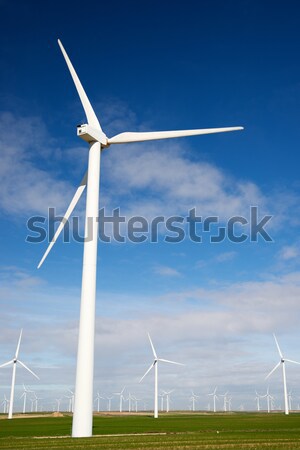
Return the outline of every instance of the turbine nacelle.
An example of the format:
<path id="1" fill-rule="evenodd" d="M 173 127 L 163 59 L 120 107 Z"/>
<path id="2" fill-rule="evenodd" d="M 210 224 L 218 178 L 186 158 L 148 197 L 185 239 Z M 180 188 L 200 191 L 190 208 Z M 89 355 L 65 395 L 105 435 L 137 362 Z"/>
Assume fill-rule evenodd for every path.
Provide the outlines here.
<path id="1" fill-rule="evenodd" d="M 77 125 L 77 135 L 88 143 L 97 142 L 101 143 L 102 148 L 103 147 L 107 147 L 108 145 L 108 140 L 105 134 L 100 130 L 93 127 L 88 124 Z"/>

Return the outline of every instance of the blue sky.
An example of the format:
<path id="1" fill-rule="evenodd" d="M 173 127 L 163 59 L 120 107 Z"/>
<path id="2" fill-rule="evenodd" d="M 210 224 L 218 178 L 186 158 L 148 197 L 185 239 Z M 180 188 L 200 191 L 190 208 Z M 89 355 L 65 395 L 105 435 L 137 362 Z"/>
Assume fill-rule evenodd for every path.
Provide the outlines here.
<path id="1" fill-rule="evenodd" d="M 58 242 L 40 271 L 36 266 L 48 244 L 26 244 L 28 218 L 34 215 L 46 215 L 48 207 L 56 207 L 58 214 L 63 213 L 84 173 L 87 162 L 87 145 L 76 137 L 76 124 L 85 122 L 85 116 L 56 40 L 61 39 L 78 73 L 105 132 L 109 136 L 125 131 L 141 131 L 230 126 L 245 126 L 245 131 L 157 142 L 111 147 L 102 153 L 100 206 L 109 214 L 118 206 L 126 217 L 141 215 L 150 220 L 157 216 L 185 215 L 195 207 L 199 216 L 217 215 L 222 225 L 234 215 L 249 217 L 250 206 L 257 206 L 260 219 L 265 213 L 274 217 L 266 227 L 274 242 L 257 241 L 238 244 L 228 241 L 213 245 L 205 235 L 201 244 L 186 239 L 178 244 L 167 244 L 161 231 L 158 243 L 100 243 L 97 300 L 95 389 L 110 395 L 124 386 L 151 403 L 152 374 L 139 386 L 137 382 L 150 363 L 151 354 L 146 332 L 150 332 L 161 357 L 182 361 L 187 367 L 165 367 L 161 369 L 161 385 L 167 389 L 174 389 L 174 406 L 186 407 L 191 388 L 201 394 L 200 407 L 205 408 L 209 400 L 206 394 L 218 384 L 220 391 L 230 390 L 236 408 L 242 403 L 254 409 L 254 389 L 266 390 L 264 377 L 278 360 L 271 332 L 276 332 L 281 345 L 291 359 L 300 360 L 299 345 L 300 244 L 299 233 L 299 114 L 300 96 L 299 31 L 300 11 L 297 1 L 289 1 L 284 5 L 261 1 L 163 2 L 77 2 L 53 1 L 47 5 L 29 1 L 16 4 L 0 0 L 2 17 L 0 58 L 1 172 L 0 210 L 1 214 L 1 314 L 0 359 L 4 362 L 13 355 L 20 328 L 24 328 L 22 359 L 39 373 L 42 382 L 38 385 L 20 369 L 17 381 L 34 385 L 46 404 L 74 385 L 82 253 L 82 244 Z M 299 368 L 290 367 L 288 381 L 297 403 Z M 269 382 L 278 404 L 282 404 L 280 373 Z M 0 399 L 8 390 L 10 372 L 3 369 L 0 374 Z M 83 198 L 75 213 L 82 219 L 84 212 Z"/>

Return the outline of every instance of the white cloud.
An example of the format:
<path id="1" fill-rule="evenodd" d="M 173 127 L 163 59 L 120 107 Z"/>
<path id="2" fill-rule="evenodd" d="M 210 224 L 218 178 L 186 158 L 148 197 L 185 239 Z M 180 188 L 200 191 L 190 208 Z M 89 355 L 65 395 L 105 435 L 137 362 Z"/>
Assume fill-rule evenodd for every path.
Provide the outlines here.
<path id="1" fill-rule="evenodd" d="M 279 254 L 279 258 L 286 261 L 289 260 L 293 259 L 298 257 L 300 253 L 300 250 L 298 246 L 294 245 L 290 245 L 288 246 L 284 246 L 281 250 Z"/>
<path id="2" fill-rule="evenodd" d="M 120 201 L 126 204 L 131 213 L 148 215 L 187 213 L 189 209 L 196 207 L 199 214 L 203 216 L 212 215 L 217 215 L 222 218 L 242 214 L 248 214 L 249 205 L 260 205 L 264 207 L 266 200 L 257 186 L 250 182 L 244 182 L 228 177 L 218 168 L 206 162 L 196 162 L 189 160 L 185 143 L 174 142 L 133 145 L 124 147 L 121 152 L 116 148 L 111 148 L 111 153 L 105 162 L 105 170 L 109 175 L 108 184 L 113 185 L 114 196 L 119 196 Z"/>
<path id="3" fill-rule="evenodd" d="M 173 268 L 165 266 L 157 266 L 154 270 L 155 273 L 161 275 L 161 276 L 174 277 L 180 277 L 181 275 L 179 271 Z"/>

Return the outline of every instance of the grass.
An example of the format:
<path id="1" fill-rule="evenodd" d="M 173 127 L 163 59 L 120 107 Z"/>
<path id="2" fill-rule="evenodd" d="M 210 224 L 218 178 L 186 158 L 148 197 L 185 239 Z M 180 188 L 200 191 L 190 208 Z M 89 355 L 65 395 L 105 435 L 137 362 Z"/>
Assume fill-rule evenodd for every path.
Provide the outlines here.
<path id="1" fill-rule="evenodd" d="M 93 438 L 70 439 L 72 418 L 68 415 L 63 417 L 37 417 L 21 418 L 0 421 L 0 449 L 11 450 L 46 450 L 70 449 L 74 450 L 89 449 L 117 450 L 130 449 L 154 450 L 158 449 L 175 450 L 209 449 L 236 450 L 250 449 L 289 450 L 300 449 L 300 414 L 291 414 L 287 417 L 281 414 L 260 414 L 250 413 L 228 414 L 178 414 L 163 414 L 156 420 L 149 415 L 132 415 L 116 416 L 102 415 L 94 417 Z"/>

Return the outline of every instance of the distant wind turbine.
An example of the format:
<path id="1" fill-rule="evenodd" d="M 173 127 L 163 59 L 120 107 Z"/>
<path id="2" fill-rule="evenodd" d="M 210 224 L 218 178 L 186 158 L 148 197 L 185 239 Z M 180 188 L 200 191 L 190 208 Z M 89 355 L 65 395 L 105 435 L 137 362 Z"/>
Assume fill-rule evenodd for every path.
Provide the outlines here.
<path id="1" fill-rule="evenodd" d="M 113 398 L 113 396 L 109 397 L 107 397 L 108 403 L 108 410 L 110 413 L 111 409 L 111 401 Z"/>
<path id="2" fill-rule="evenodd" d="M 170 395 L 173 391 L 174 393 L 174 390 L 170 390 L 168 391 L 162 391 L 163 393 L 166 397 L 166 412 L 169 412 L 170 408 Z"/>
<path id="3" fill-rule="evenodd" d="M 17 363 L 27 370 L 29 372 L 38 379 L 40 378 L 21 361 L 18 359 L 22 334 L 22 328 L 21 330 L 16 350 L 15 355 L 13 359 L 1 365 L 0 364 L 0 368 L 7 366 L 12 364 L 13 367 L 12 376 L 11 390 L 9 406 L 8 419 L 12 419 L 13 409 L 14 397 L 15 383 L 16 373 L 16 369 Z"/>
<path id="4" fill-rule="evenodd" d="M 184 365 L 184 364 L 164 359 L 158 357 L 154 347 L 149 332 L 148 335 L 154 358 L 153 362 L 140 380 L 140 382 L 142 381 L 151 370 L 153 368 L 154 368 L 155 374 L 155 380 L 154 399 L 154 418 L 158 418 L 158 362 L 162 362 L 179 365 Z"/>
<path id="5" fill-rule="evenodd" d="M 216 412 L 216 401 L 218 398 L 217 394 L 216 396 L 217 387 L 215 387 L 214 391 L 211 393 L 207 395 L 212 396 L 213 400 L 213 411 Z"/>
<path id="6" fill-rule="evenodd" d="M 195 411 L 195 404 L 197 400 L 198 397 L 199 399 L 199 396 L 194 393 L 193 390 L 191 392 L 192 394 L 190 398 L 190 399 L 192 406 L 192 411 Z"/>
<path id="7" fill-rule="evenodd" d="M 1 404 L 1 407 L 3 404 L 3 413 L 8 413 L 9 407 L 9 401 L 5 394 L 4 395 L 4 399 Z"/>
<path id="8" fill-rule="evenodd" d="M 291 390 L 288 394 L 288 399 L 289 409 L 291 412 L 292 408 L 292 399 L 293 399 L 292 395 L 292 391 Z"/>
<path id="9" fill-rule="evenodd" d="M 224 398 L 223 403 L 223 408 L 224 412 L 227 412 L 227 404 L 228 400 L 227 395 L 228 395 L 228 391 L 224 394 L 219 394 L 219 396 Z"/>
<path id="10" fill-rule="evenodd" d="M 87 173 L 83 178 L 52 240 L 38 265 L 40 267 L 49 253 L 73 211 L 87 185 L 85 233 L 82 278 L 81 301 L 79 330 L 74 411 L 72 430 L 72 437 L 90 437 L 92 433 L 93 401 L 93 379 L 94 357 L 95 323 L 96 270 L 97 263 L 98 219 L 99 201 L 100 159 L 102 150 L 114 144 L 122 144 L 208 134 L 234 131 L 244 129 L 240 127 L 214 128 L 204 129 L 150 132 L 124 132 L 108 138 L 102 130 L 101 126 L 71 62 L 60 40 L 57 40 L 75 85 L 87 118 L 87 123 L 77 127 L 77 135 L 89 144 L 89 150 L 88 169 Z"/>
<path id="11" fill-rule="evenodd" d="M 265 398 L 266 397 L 266 393 L 265 395 L 260 395 L 256 392 L 258 391 L 255 391 L 255 397 L 257 408 L 258 413 L 260 410 L 260 400 L 261 398 Z"/>
<path id="12" fill-rule="evenodd" d="M 135 397 L 129 392 L 128 394 L 128 398 L 125 400 L 128 401 L 128 412 L 132 412 L 133 410 L 133 402 L 135 401 Z"/>
<path id="13" fill-rule="evenodd" d="M 273 334 L 274 338 L 280 358 L 280 360 L 265 378 L 265 379 L 269 378 L 272 373 L 278 368 L 282 365 L 283 383 L 284 396 L 285 414 L 288 415 L 289 413 L 289 409 L 288 398 L 287 389 L 286 374 L 285 363 L 288 362 L 295 364 L 300 364 L 300 362 L 299 362 L 285 358 L 284 357 L 282 353 L 277 340 L 275 334 Z"/>
<path id="14" fill-rule="evenodd" d="M 265 397 L 267 400 L 267 412 L 270 413 L 271 409 L 271 405 L 273 400 L 274 402 L 274 398 L 269 392 L 269 387 L 268 385 L 267 392 L 263 397 Z"/>
<path id="15" fill-rule="evenodd" d="M 122 392 L 115 393 L 113 394 L 119 396 L 119 409 L 121 413 L 123 409 L 123 400 L 125 400 L 125 398 L 123 394 L 126 386 L 124 386 L 122 390 L 120 391 Z"/>
<path id="16" fill-rule="evenodd" d="M 60 412 L 60 407 L 62 399 L 60 398 L 58 399 L 56 399 L 57 412 Z"/>
<path id="17" fill-rule="evenodd" d="M 24 398 L 23 403 L 23 413 L 27 412 L 26 411 L 26 407 L 27 395 L 28 393 L 32 393 L 34 391 L 29 390 L 23 383 L 23 389 L 24 389 L 22 394 L 20 398 Z"/>
<path id="18" fill-rule="evenodd" d="M 100 400 L 102 399 L 104 400 L 105 398 L 99 395 L 101 394 L 98 392 L 97 393 L 97 397 L 96 395 L 95 401 L 97 401 L 97 412 L 101 411 L 100 410 Z"/>

